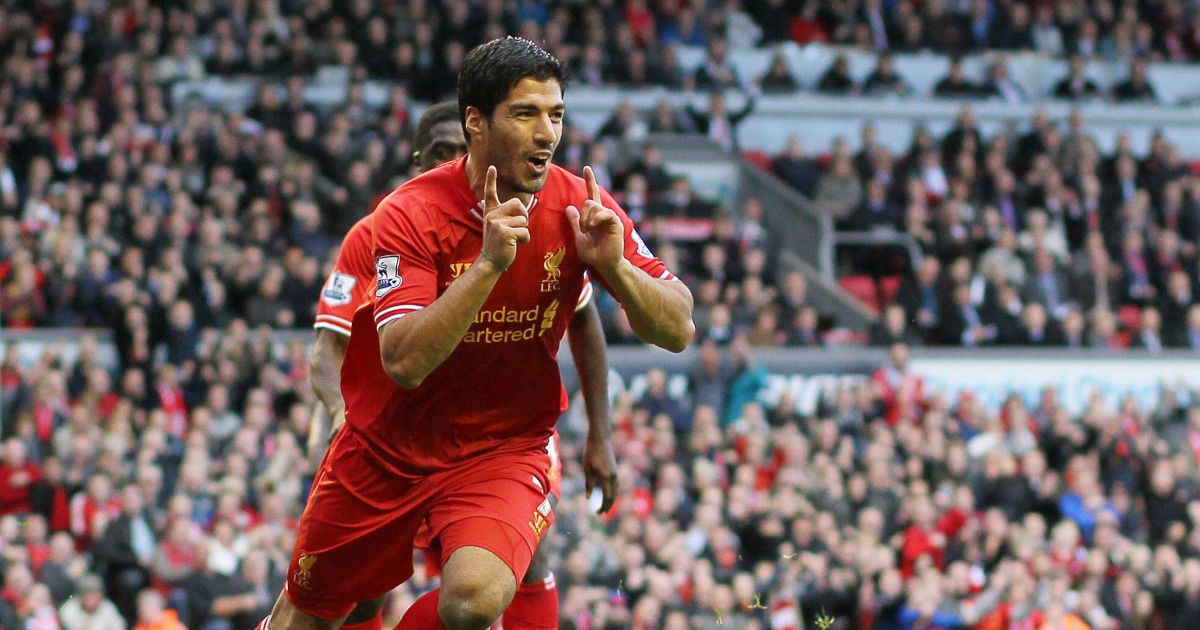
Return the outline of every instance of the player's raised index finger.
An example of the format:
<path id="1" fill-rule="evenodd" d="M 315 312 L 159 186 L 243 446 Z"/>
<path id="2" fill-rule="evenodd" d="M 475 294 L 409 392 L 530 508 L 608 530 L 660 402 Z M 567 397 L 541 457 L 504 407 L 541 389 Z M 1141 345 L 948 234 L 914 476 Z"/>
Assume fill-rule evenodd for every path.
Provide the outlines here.
<path id="1" fill-rule="evenodd" d="M 584 176 L 587 183 L 589 194 L 589 198 L 597 203 L 602 204 L 600 189 L 596 181 L 595 176 L 590 166 L 584 166 Z"/>
<path id="2" fill-rule="evenodd" d="M 485 178 L 484 197 L 485 207 L 489 210 L 498 206 L 499 202 L 497 192 L 497 170 L 495 166 L 489 166 Z"/>

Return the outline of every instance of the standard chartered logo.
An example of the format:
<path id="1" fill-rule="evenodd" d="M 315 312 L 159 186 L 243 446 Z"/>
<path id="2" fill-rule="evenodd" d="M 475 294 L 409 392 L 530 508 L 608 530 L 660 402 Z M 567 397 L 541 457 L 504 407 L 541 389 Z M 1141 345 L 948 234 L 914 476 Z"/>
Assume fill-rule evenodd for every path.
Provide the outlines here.
<path id="1" fill-rule="evenodd" d="M 503 306 L 499 308 L 491 310 L 481 310 L 476 317 L 474 321 L 475 324 L 505 323 L 515 323 L 532 322 L 537 321 L 538 315 L 540 308 L 536 306 L 530 309 L 524 310 L 511 309 Z"/>
<path id="2" fill-rule="evenodd" d="M 506 343 L 532 340 L 552 329 L 559 306 L 559 299 L 554 299 L 544 309 L 539 305 L 528 309 L 514 309 L 502 306 L 495 309 L 481 310 L 474 319 L 472 327 L 463 338 L 463 343 Z"/>
<path id="3" fill-rule="evenodd" d="M 554 299 L 547 307 L 543 315 L 539 336 L 552 328 L 559 304 L 559 299 Z"/>

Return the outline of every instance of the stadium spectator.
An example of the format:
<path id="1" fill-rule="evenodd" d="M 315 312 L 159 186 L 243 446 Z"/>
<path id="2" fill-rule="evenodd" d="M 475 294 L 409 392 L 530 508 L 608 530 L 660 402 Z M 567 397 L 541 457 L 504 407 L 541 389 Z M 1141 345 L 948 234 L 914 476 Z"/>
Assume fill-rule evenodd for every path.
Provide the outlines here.
<path id="1" fill-rule="evenodd" d="M 897 343 L 902 343 L 912 346 L 921 345 L 921 340 L 911 328 L 903 306 L 899 304 L 891 304 L 885 308 L 879 322 L 873 327 L 869 341 L 871 346 L 889 347 Z"/>
<path id="2" fill-rule="evenodd" d="M 690 181 L 686 177 L 676 176 L 671 179 L 669 187 L 662 191 L 650 205 L 647 210 L 651 217 L 689 217 L 696 218 L 711 216 L 711 207 L 693 192 Z"/>
<path id="3" fill-rule="evenodd" d="M 849 61 L 844 55 L 838 55 L 819 80 L 815 88 L 820 92 L 833 95 L 848 95 L 856 93 L 858 88 L 849 71 Z"/>
<path id="4" fill-rule="evenodd" d="M 1138 329 L 1133 341 L 1133 347 L 1145 349 L 1154 354 L 1160 353 L 1164 348 L 1164 343 L 1162 335 L 1162 322 L 1161 315 L 1157 309 L 1151 306 L 1147 306 L 1142 309 Z"/>
<path id="5" fill-rule="evenodd" d="M 1116 85 L 1113 91 L 1113 95 L 1116 100 L 1121 102 L 1140 101 L 1153 101 L 1157 99 L 1153 86 L 1149 83 L 1147 75 L 1147 64 L 1145 59 L 1136 58 L 1130 62 L 1127 80 Z"/>
<path id="6" fill-rule="evenodd" d="M 737 125 L 753 112 L 757 100 L 752 96 L 748 96 L 741 108 L 736 111 L 730 111 L 727 106 L 724 94 L 720 92 L 713 92 L 709 98 L 709 103 L 707 111 L 702 111 L 695 108 L 689 102 L 686 106 L 686 112 L 692 120 L 695 129 L 712 140 L 719 146 L 728 151 L 734 151 L 738 149 Z"/>
<path id="7" fill-rule="evenodd" d="M 166 608 L 163 596 L 158 592 L 152 589 L 145 589 L 138 595 L 137 608 L 137 623 L 133 630 L 183 630 L 187 627 L 180 621 L 176 610 Z"/>
<path id="8" fill-rule="evenodd" d="M 1053 93 L 1055 97 L 1065 99 L 1083 99 L 1095 97 L 1100 93 L 1095 83 L 1086 76 L 1086 59 L 1081 55 L 1077 54 L 1070 57 L 1068 65 L 1068 74 L 1056 84 Z"/>
<path id="9" fill-rule="evenodd" d="M 111 596 L 118 609 L 126 619 L 132 619 L 135 615 L 138 593 L 150 583 L 149 569 L 155 550 L 155 533 L 145 517 L 145 504 L 140 489 L 134 486 L 126 486 L 121 493 L 121 514 L 111 521 L 104 523 L 102 538 L 96 542 L 96 557 L 99 572 L 104 578 L 106 590 Z"/>
<path id="10" fill-rule="evenodd" d="M 0 516 L 11 514 L 28 514 L 31 509 L 30 497 L 32 488 L 41 478 L 41 470 L 35 462 L 27 460 L 27 446 L 19 438 L 10 438 L 4 442 L 4 463 L 0 467 Z"/>
<path id="11" fill-rule="evenodd" d="M 953 98 L 968 98 L 978 96 L 979 88 L 967 79 L 961 58 L 956 57 L 951 59 L 947 74 L 934 85 L 934 96 Z"/>
<path id="12" fill-rule="evenodd" d="M 835 157 L 829 169 L 818 181 L 814 201 L 818 208 L 840 222 L 848 218 L 862 200 L 862 190 L 861 183 L 854 169 L 851 156 L 844 154 Z"/>
<path id="13" fill-rule="evenodd" d="M 1055 56 L 1063 54 L 1066 49 L 1063 34 L 1055 20 L 1054 8 L 1047 5 L 1039 5 L 1034 10 L 1034 16 L 1031 28 L 1031 36 L 1033 48 L 1037 52 Z"/>
<path id="14" fill-rule="evenodd" d="M 983 95 L 997 98 L 1010 103 L 1019 103 L 1027 100 L 1027 96 L 1023 87 L 1009 77 L 1007 64 L 1002 60 L 996 59 L 989 66 L 987 79 L 981 89 Z"/>
<path id="15" fill-rule="evenodd" d="M 620 141 L 641 141 L 648 132 L 647 124 L 641 117 L 629 100 L 623 100 L 618 106 L 611 117 L 600 127 L 596 134 L 595 139 L 600 140 L 610 138 Z"/>
<path id="16" fill-rule="evenodd" d="M 719 91 L 729 89 L 739 89 L 743 87 L 741 80 L 729 55 L 727 42 L 723 38 L 717 37 L 710 40 L 707 47 L 707 56 L 703 63 L 696 69 L 694 80 L 696 88 L 714 91 Z"/>
<path id="17" fill-rule="evenodd" d="M 777 55 L 771 59 L 771 63 L 766 73 L 758 79 L 758 85 L 761 91 L 766 94 L 785 94 L 797 91 L 801 87 L 793 76 L 786 57 L 782 55 Z"/>
<path id="18" fill-rule="evenodd" d="M 105 598 L 102 581 L 96 575 L 86 575 L 79 581 L 78 596 L 67 601 L 59 611 L 59 619 L 64 630 L 125 630 L 127 624 L 111 601 Z"/>
<path id="19" fill-rule="evenodd" d="M 867 76 L 862 88 L 863 96 L 905 96 L 913 92 L 902 77 L 896 72 L 892 55 L 883 52 L 878 58 L 876 68 Z"/>
<path id="20" fill-rule="evenodd" d="M 791 136 L 787 141 L 784 149 L 773 161 L 772 165 L 775 173 L 782 179 L 804 195 L 811 197 L 815 192 L 820 173 L 816 163 L 806 155 L 802 140 L 797 136 Z"/>
<path id="21" fill-rule="evenodd" d="M 1188 309 L 1186 335 L 1187 339 L 1186 348 L 1195 351 L 1200 351 L 1200 304 L 1194 304 Z"/>

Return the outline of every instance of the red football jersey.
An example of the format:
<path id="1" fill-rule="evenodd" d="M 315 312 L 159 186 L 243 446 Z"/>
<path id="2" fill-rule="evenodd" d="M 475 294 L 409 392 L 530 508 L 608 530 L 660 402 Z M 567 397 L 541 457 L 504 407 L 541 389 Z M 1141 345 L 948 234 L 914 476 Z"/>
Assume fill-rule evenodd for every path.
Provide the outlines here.
<path id="1" fill-rule="evenodd" d="M 362 304 L 370 300 L 374 285 L 375 264 L 372 252 L 371 215 L 367 215 L 355 223 L 345 236 L 337 257 L 334 268 L 322 289 L 318 303 L 314 329 L 326 329 L 345 335 L 350 336 L 354 312 Z"/>
<path id="2" fill-rule="evenodd" d="M 314 329 L 327 329 L 349 337 L 355 309 L 371 300 L 375 285 L 375 268 L 371 227 L 371 215 L 367 215 L 354 224 L 345 236 L 337 257 L 334 268 L 322 289 L 318 303 Z M 577 311 L 588 305 L 593 294 L 592 286 L 585 276 L 585 284 L 576 306 Z"/>
<path id="3" fill-rule="evenodd" d="M 544 449 L 561 410 L 562 389 L 556 355 L 574 308 L 584 289 L 586 267 L 578 257 L 565 209 L 569 205 L 581 206 L 588 199 L 585 180 L 552 165 L 544 188 L 530 201 L 530 242 L 519 246 L 512 266 L 503 273 L 458 347 L 416 390 L 401 389 L 383 372 L 376 329 L 432 303 L 478 257 L 482 244 L 482 205 L 467 185 L 465 157 L 427 172 L 396 189 L 377 207 L 373 221 L 376 278 L 373 302 L 356 311 L 342 377 L 348 424 L 364 435 L 376 461 L 397 475 L 423 475 L 483 454 Z M 655 278 L 675 279 L 672 273 L 645 246 L 627 215 L 606 192 L 602 201 L 616 212 L 625 226 L 625 258 Z"/>

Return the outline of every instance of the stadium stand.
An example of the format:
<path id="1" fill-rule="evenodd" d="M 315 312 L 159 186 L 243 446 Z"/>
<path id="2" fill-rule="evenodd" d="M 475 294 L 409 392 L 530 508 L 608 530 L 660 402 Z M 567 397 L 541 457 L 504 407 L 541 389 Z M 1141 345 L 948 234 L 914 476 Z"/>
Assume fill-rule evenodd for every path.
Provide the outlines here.
<path id="1" fill-rule="evenodd" d="M 589 517 L 578 468 L 580 433 L 563 432 L 568 484 L 555 556 L 566 628 L 800 628 L 828 613 L 834 628 L 1052 627 L 1084 620 L 1094 628 L 1200 627 L 1200 409 L 1195 388 L 1165 386 L 1155 398 L 1107 396 L 1065 406 L 1052 388 L 1041 394 L 930 387 L 896 345 L 1034 346 L 1104 350 L 1105 361 L 1200 349 L 1200 131 L 1191 107 L 1200 96 L 1200 12 L 1186 2 L 927 0 L 622 2 L 286 0 L 71 2 L 17 1 L 0 5 L 0 312 L 5 354 L 1 365 L 0 628 L 253 627 L 277 592 L 309 478 L 297 476 L 311 404 L 305 338 L 282 331 L 311 327 L 314 303 L 343 232 L 385 192 L 411 175 L 411 128 L 425 105 L 453 93 L 455 68 L 472 44 L 512 32 L 542 43 L 572 68 L 569 125 L 555 159 L 571 170 L 590 164 L 697 297 L 698 349 L 673 373 L 642 369 L 616 400 L 622 501 L 601 523 Z M 771 346 L 840 348 L 867 343 L 895 353 L 877 372 L 857 370 L 800 402 L 752 358 Z M 599 296 L 610 344 L 634 339 L 614 301 Z M 421 574 L 390 597 L 386 618 L 394 620 L 429 583 Z"/>

